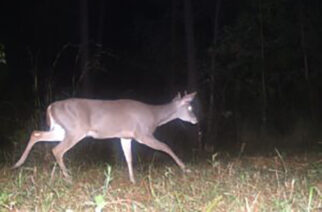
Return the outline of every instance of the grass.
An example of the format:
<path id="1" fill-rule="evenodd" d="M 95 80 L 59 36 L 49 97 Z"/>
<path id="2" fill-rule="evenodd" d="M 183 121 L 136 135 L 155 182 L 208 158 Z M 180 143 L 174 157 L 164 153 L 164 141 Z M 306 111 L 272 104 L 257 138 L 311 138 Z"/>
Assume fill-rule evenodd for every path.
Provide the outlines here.
<path id="1" fill-rule="evenodd" d="M 48 166 L 28 163 L 18 170 L 13 170 L 9 168 L 11 164 L 1 164 L 0 175 L 0 211 L 136 211 L 263 211 L 322 211 L 322 155 L 318 153 L 311 155 L 284 155 L 277 151 L 271 157 L 255 156 L 232 157 L 222 154 L 218 154 L 199 157 L 188 165 L 192 172 L 184 175 L 172 161 L 161 163 L 157 161 L 149 165 L 141 164 L 135 165 L 135 173 L 137 180 L 137 185 L 130 184 L 126 165 L 110 165 L 102 163 L 82 164 L 71 162 L 67 163 L 74 179 L 71 184 L 63 180 L 60 170 L 54 163 Z"/>

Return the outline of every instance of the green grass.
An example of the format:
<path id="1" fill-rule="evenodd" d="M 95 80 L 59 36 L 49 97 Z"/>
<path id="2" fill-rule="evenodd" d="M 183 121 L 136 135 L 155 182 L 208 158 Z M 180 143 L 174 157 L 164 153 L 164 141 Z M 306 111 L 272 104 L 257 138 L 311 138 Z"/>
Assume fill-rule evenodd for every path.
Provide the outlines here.
<path id="1" fill-rule="evenodd" d="M 322 211 L 322 154 L 288 156 L 275 152 L 274 156 L 268 157 L 259 156 L 255 157 L 231 157 L 220 154 L 200 158 L 187 165 L 193 172 L 184 175 L 174 163 L 160 163 L 156 160 L 153 165 L 140 164 L 135 166 L 135 173 L 137 181 L 136 185 L 131 184 L 129 180 L 126 165 L 90 164 L 77 164 L 71 161 L 67 164 L 71 171 L 74 180 L 71 184 L 63 180 L 60 170 L 54 163 L 48 165 L 28 163 L 17 170 L 10 170 L 11 164 L 1 164 L 0 175 L 0 211 L 115 211 L 249 211 Z"/>

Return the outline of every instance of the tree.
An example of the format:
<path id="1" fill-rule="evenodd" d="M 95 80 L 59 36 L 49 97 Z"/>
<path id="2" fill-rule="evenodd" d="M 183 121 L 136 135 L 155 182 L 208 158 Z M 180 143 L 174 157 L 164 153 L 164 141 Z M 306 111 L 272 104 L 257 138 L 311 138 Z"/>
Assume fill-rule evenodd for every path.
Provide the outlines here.
<path id="1" fill-rule="evenodd" d="M 197 80 L 196 67 L 195 54 L 194 39 L 193 14 L 192 9 L 191 0 L 184 0 L 184 8 L 185 28 L 186 46 L 187 58 L 187 62 L 188 76 L 187 80 L 188 88 L 192 90 L 196 90 L 197 86 Z"/>
<path id="2" fill-rule="evenodd" d="M 80 92 L 82 96 L 87 97 L 90 95 L 91 89 L 90 74 L 88 66 L 89 60 L 89 24 L 88 5 L 88 1 L 86 0 L 81 0 L 80 3 L 80 44 L 81 42 L 80 49 L 80 65 L 81 73 L 78 80 L 80 84 L 81 88 L 80 87 Z M 76 91 L 78 90 L 77 88 Z"/>

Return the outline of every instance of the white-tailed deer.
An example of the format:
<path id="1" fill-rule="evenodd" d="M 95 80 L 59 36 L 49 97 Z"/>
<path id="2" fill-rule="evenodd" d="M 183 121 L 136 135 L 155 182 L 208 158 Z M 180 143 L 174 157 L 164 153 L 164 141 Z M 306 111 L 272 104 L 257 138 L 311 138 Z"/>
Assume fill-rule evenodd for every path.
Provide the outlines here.
<path id="1" fill-rule="evenodd" d="M 56 142 L 61 141 L 58 145 L 54 147 L 52 151 L 65 177 L 70 177 L 63 161 L 64 154 L 82 139 L 85 137 L 92 137 L 97 139 L 116 138 L 120 138 L 128 168 L 130 180 L 135 184 L 135 179 L 133 173 L 132 163 L 131 142 L 133 139 L 156 150 L 162 151 L 170 155 L 182 170 L 186 171 L 184 164 L 168 146 L 155 138 L 153 134 L 157 127 L 177 118 L 193 124 L 197 124 L 197 119 L 192 110 L 191 101 L 195 98 L 196 92 L 186 95 L 182 97 L 179 95 L 173 99 L 170 103 L 163 105 L 149 105 L 137 101 L 124 99 L 122 100 L 100 100 L 80 99 L 74 98 L 55 102 L 49 105 L 47 109 L 47 122 L 50 128 L 50 131 L 33 131 L 30 137 L 30 139 L 24 152 L 19 160 L 12 168 L 16 168 L 22 165 L 25 161 L 31 149 L 35 143 L 42 141 Z"/>

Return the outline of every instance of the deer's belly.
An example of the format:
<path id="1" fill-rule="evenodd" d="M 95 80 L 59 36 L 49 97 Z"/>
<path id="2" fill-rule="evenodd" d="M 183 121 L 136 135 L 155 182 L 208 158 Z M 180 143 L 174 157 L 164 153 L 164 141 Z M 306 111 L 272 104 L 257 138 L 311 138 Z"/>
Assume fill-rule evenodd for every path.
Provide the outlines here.
<path id="1" fill-rule="evenodd" d="M 85 134 L 89 137 L 92 137 L 98 139 L 115 138 L 134 138 L 134 131 L 125 130 L 113 131 L 109 130 L 103 131 L 93 130 L 89 130 L 87 134 Z"/>

